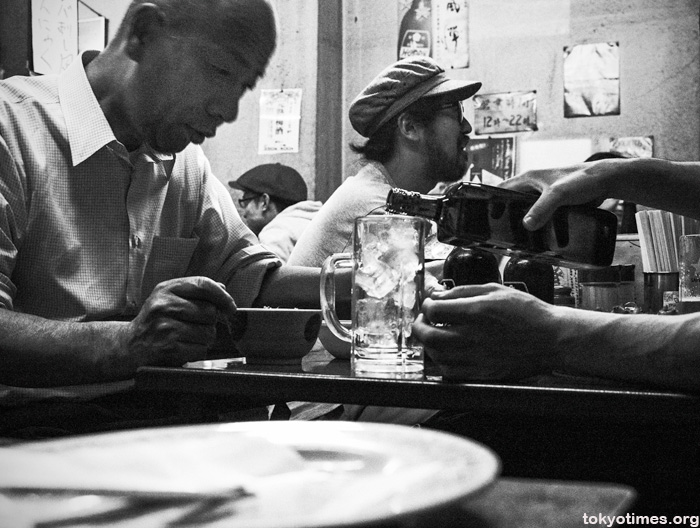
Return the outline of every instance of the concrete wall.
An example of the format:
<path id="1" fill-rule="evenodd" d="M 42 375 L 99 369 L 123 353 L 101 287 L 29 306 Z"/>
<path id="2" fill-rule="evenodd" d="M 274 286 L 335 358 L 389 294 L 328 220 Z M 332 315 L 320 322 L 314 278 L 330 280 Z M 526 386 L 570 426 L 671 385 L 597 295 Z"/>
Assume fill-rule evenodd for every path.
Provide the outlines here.
<path id="1" fill-rule="evenodd" d="M 316 119 L 317 55 L 318 27 L 316 23 L 318 11 L 317 2 L 308 0 L 275 0 L 279 24 L 278 46 L 265 75 L 258 83 L 255 90 L 245 95 L 240 103 L 239 115 L 236 123 L 221 126 L 215 138 L 206 141 L 203 146 L 204 150 L 211 162 L 215 174 L 223 181 L 235 179 L 249 169 L 259 164 L 279 162 L 295 168 L 304 177 L 311 197 L 315 196 Z M 258 130 L 260 89 L 287 89 L 302 88 L 302 99 L 299 152 L 270 155 L 258 155 Z"/>
<path id="2" fill-rule="evenodd" d="M 453 77 L 480 80 L 484 85 L 482 93 L 537 89 L 539 131 L 517 135 L 518 142 L 562 139 L 653 136 L 656 156 L 679 160 L 700 160 L 700 69 L 699 6 L 697 0 L 470 0 L 470 67 L 449 72 Z M 279 45 L 266 74 L 254 91 L 242 98 L 238 122 L 221 127 L 216 136 L 203 145 L 217 176 L 226 183 L 257 164 L 279 161 L 297 168 L 307 181 L 310 197 L 326 198 L 343 179 L 357 171 L 356 158 L 346 145 L 360 139 L 352 130 L 346 116 L 350 101 L 380 70 L 395 60 L 398 25 L 398 0 L 273 0 L 279 15 L 280 27 Z M 619 41 L 621 62 L 621 116 L 563 118 L 563 48 L 574 44 Z M 299 153 L 258 156 L 258 109 L 260 89 L 301 88 L 303 92 Z M 1 0 L 0 9 L 0 56 L 6 68 L 24 64 L 29 0 Z M 84 0 L 88 5 L 109 18 L 109 34 L 114 35 L 130 0 Z"/>
<path id="3" fill-rule="evenodd" d="M 591 138 L 595 146 L 602 137 L 653 136 L 655 156 L 678 160 L 700 160 L 700 92 L 697 85 L 700 77 L 699 3 L 692 0 L 471 0 L 469 17 L 470 67 L 449 72 L 453 77 L 479 80 L 484 84 L 481 93 L 536 90 L 539 131 L 519 134 L 517 141 Z M 344 27 L 344 104 L 346 116 L 348 103 L 380 70 L 396 59 L 396 37 L 399 23 L 397 1 L 346 0 Z M 568 45 L 615 41 L 620 45 L 621 115 L 578 118 L 563 118 L 563 48 Z M 344 149 L 344 176 L 354 174 L 356 157 Z M 344 127 L 344 143 L 359 139 L 346 121 Z"/>

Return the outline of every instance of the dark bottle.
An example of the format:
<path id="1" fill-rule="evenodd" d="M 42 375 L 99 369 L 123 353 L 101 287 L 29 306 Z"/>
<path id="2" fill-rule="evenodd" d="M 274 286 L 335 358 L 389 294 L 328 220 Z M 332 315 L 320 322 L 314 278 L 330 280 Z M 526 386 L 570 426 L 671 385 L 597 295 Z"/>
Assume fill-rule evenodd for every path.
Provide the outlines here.
<path id="1" fill-rule="evenodd" d="M 624 201 L 622 205 L 623 211 L 619 230 L 620 234 L 637 234 L 636 216 L 636 204 L 632 202 Z"/>
<path id="2" fill-rule="evenodd" d="M 454 286 L 473 284 L 485 284 L 491 282 L 501 283 L 501 279 L 499 269 L 499 261 L 495 254 L 483 250 L 478 248 L 469 248 L 455 247 L 446 258 L 443 267 L 443 279 L 452 281 Z"/>
<path id="3" fill-rule="evenodd" d="M 395 188 L 390 191 L 387 200 L 387 212 L 401 213 L 433 219 L 438 225 L 438 241 L 457 246 L 482 248 L 499 254 L 529 258 L 571 268 L 596 268 L 610 265 L 614 255 L 616 239 L 617 219 L 613 213 L 589 206 L 564 206 L 556 210 L 550 222 L 540 229 L 533 231 L 526 230 L 522 223 L 523 217 L 538 197 L 520 192 L 479 184 L 460 182 L 451 187 L 444 195 L 424 195 Z"/>
<path id="4" fill-rule="evenodd" d="M 542 300 L 551 304 L 554 304 L 554 271 L 552 265 L 545 262 L 529 259 L 524 259 L 516 257 L 511 257 L 505 265 L 503 273 L 503 279 L 504 283 L 511 282 L 520 282 L 525 284 L 529 293 Z"/>
<path id="5" fill-rule="evenodd" d="M 413 0 L 411 7 L 404 15 L 399 30 L 398 49 L 397 54 L 399 59 L 417 55 L 428 56 L 432 56 L 431 45 L 432 47 L 431 26 L 431 0 Z"/>

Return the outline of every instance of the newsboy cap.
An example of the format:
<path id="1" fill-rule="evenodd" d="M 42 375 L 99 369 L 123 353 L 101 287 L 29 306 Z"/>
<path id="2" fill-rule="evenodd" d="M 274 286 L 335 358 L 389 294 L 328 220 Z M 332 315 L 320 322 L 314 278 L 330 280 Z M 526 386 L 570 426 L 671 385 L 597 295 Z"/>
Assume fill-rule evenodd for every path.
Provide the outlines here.
<path id="1" fill-rule="evenodd" d="M 240 190 L 258 193 L 265 193 L 286 202 L 296 203 L 307 199 L 307 187 L 303 178 L 294 168 L 278 163 L 272 164 L 262 164 L 251 169 L 240 176 L 237 180 L 229 181 L 229 185 L 233 188 Z"/>
<path id="2" fill-rule="evenodd" d="M 414 102 L 424 97 L 441 96 L 445 103 L 461 101 L 473 96 L 481 87 L 481 82 L 452 79 L 448 77 L 438 63 L 426 56 L 416 56 L 400 60 L 384 70 L 354 99 L 349 109 L 349 118 L 353 127 L 360 135 L 369 138 L 393 117 L 399 114 Z"/>

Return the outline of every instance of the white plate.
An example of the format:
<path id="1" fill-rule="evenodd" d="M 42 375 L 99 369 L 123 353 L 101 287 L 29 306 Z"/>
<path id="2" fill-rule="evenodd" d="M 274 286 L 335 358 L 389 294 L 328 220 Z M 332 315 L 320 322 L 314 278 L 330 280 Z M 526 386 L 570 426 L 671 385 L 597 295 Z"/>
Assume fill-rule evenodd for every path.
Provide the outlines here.
<path id="1" fill-rule="evenodd" d="M 106 461 L 125 460 L 134 483 L 146 477 L 155 482 L 159 475 L 171 479 L 174 490 L 188 485 L 193 492 L 243 484 L 254 495 L 234 501 L 147 501 L 133 498 L 89 495 L 67 496 L 46 494 L 22 495 L 6 493 L 0 496 L 0 525 L 20 528 L 42 522 L 62 520 L 61 525 L 132 527 L 164 526 L 185 520 L 197 527 L 304 528 L 355 526 L 398 518 L 442 507 L 464 498 L 489 485 L 499 473 L 500 464 L 496 455 L 486 447 L 467 439 L 431 430 L 392 425 L 345 422 L 248 422 L 138 430 L 20 445 L 19 449 L 41 453 L 56 453 L 73 460 L 94 458 L 96 452 Z M 138 465 L 129 462 L 133 452 L 140 453 Z M 203 483 L 202 468 L 211 476 L 211 482 Z M 261 443 L 261 449 L 250 449 L 252 439 Z M 227 474 L 231 475 L 230 483 L 225 482 Z M 241 445 L 247 453 L 241 457 Z M 151 457 L 142 457 L 150 449 Z M 181 449 L 185 457 L 176 455 Z"/>

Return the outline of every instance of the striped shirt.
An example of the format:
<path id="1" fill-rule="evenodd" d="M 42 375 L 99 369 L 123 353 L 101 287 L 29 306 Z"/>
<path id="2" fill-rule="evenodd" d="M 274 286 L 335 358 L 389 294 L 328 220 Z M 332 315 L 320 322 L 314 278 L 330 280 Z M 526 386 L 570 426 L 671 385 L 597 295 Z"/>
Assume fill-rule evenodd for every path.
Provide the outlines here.
<path id="1" fill-rule="evenodd" d="M 91 57 L 88 51 L 59 76 L 15 77 L 0 82 L 0 307 L 56 320 L 85 321 L 134 316 L 157 283 L 175 277 L 203 275 L 225 284 L 239 306 L 249 306 L 258 294 L 266 271 L 281 264 L 274 255 L 262 247 L 240 218 L 226 188 L 213 174 L 200 146 L 190 145 L 178 155 L 161 155 L 145 145 L 130 154 L 115 137 L 89 85 L 83 63 Z"/>

